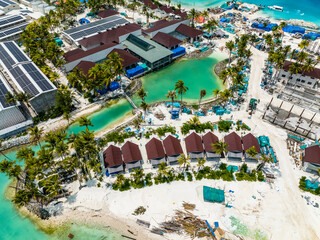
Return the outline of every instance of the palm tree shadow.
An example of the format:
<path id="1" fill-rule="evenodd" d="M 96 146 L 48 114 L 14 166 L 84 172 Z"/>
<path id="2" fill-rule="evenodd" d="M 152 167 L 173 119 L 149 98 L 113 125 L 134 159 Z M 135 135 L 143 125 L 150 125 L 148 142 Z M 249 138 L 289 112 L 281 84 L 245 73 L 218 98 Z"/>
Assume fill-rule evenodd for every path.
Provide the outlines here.
<path id="1" fill-rule="evenodd" d="M 76 193 L 74 194 L 73 194 L 67 197 L 67 201 L 65 201 L 69 204 L 75 203 L 77 198 L 77 193 Z"/>

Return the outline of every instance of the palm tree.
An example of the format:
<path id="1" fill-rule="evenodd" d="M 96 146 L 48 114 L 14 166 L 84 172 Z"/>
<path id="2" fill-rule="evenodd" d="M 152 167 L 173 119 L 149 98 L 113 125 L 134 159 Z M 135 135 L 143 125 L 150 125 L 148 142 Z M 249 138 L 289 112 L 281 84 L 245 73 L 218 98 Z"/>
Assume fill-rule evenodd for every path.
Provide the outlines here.
<path id="1" fill-rule="evenodd" d="M 288 83 L 292 77 L 292 75 L 297 74 L 301 71 L 301 67 L 299 63 L 295 62 L 291 64 L 289 68 L 289 72 L 290 72 L 289 78 L 287 82 Z"/>
<path id="2" fill-rule="evenodd" d="M 71 114 L 66 112 L 65 111 L 63 115 L 64 119 L 66 119 L 67 120 L 69 132 L 70 134 L 70 126 Z"/>
<path id="3" fill-rule="evenodd" d="M 225 69 L 224 69 L 220 72 L 219 77 L 223 82 L 224 85 L 229 75 L 228 71 Z"/>
<path id="4" fill-rule="evenodd" d="M 17 102 L 15 95 L 10 92 L 8 92 L 5 96 L 5 100 L 6 100 L 5 104 L 16 104 Z"/>
<path id="5" fill-rule="evenodd" d="M 221 141 L 217 141 L 216 143 L 212 144 L 213 150 L 215 153 L 220 155 L 221 156 L 226 150 L 228 146 L 229 145 L 225 142 Z"/>
<path id="6" fill-rule="evenodd" d="M 212 33 L 219 25 L 216 19 L 212 18 L 210 18 L 204 26 L 205 31 L 206 30 L 208 30 L 209 33 Z"/>
<path id="7" fill-rule="evenodd" d="M 255 146 L 252 146 L 252 147 L 246 150 L 246 153 L 252 158 L 257 159 L 257 155 L 258 153 L 255 148 Z"/>
<path id="8" fill-rule="evenodd" d="M 220 97 L 226 101 L 232 96 L 232 92 L 228 89 L 223 90 L 225 91 L 221 91 L 219 95 L 220 95 Z"/>
<path id="9" fill-rule="evenodd" d="M 122 62 L 124 61 L 120 56 L 118 52 L 114 52 L 108 55 L 108 57 L 109 63 L 111 64 L 114 74 L 118 76 L 120 79 L 120 75 L 124 72 Z"/>
<path id="10" fill-rule="evenodd" d="M 279 29 L 281 30 L 288 25 L 287 24 L 286 22 L 281 22 L 279 25 Z M 281 40 L 283 39 L 284 33 L 283 31 L 282 35 Z"/>
<path id="11" fill-rule="evenodd" d="M 166 97 L 171 99 L 171 105 L 172 103 L 171 110 L 171 115 L 173 115 L 173 103 L 175 98 L 177 97 L 176 92 L 175 90 L 171 90 L 170 92 L 169 90 L 167 95 L 166 93 Z"/>
<path id="12" fill-rule="evenodd" d="M 220 93 L 220 89 L 217 88 L 213 90 L 213 93 L 215 97 L 218 97 Z"/>
<path id="13" fill-rule="evenodd" d="M 200 106 L 202 98 L 207 94 L 205 93 L 207 93 L 205 89 L 201 89 L 203 90 L 200 90 L 200 94 L 199 103 L 199 108 Z"/>
<path id="14" fill-rule="evenodd" d="M 196 116 L 195 116 L 189 120 L 188 123 L 193 126 L 197 126 L 200 125 L 200 121 L 198 117 Z"/>
<path id="15" fill-rule="evenodd" d="M 133 123 L 134 127 L 138 130 L 140 129 L 140 125 L 141 125 L 142 120 L 139 116 L 139 118 L 134 119 Z"/>
<path id="16" fill-rule="evenodd" d="M 41 127 L 40 129 L 36 126 L 34 127 L 29 127 L 28 131 L 31 136 L 30 139 L 31 141 L 35 141 L 41 148 L 41 145 L 40 140 L 43 133 L 43 129 Z"/>
<path id="17" fill-rule="evenodd" d="M 204 158 L 200 159 L 201 158 L 197 158 L 197 159 L 198 173 L 200 169 L 201 170 L 203 167 L 206 161 Z"/>
<path id="18" fill-rule="evenodd" d="M 89 130 L 88 126 L 94 127 L 93 126 L 93 125 L 90 119 L 85 116 L 81 116 L 83 117 L 80 117 L 79 121 L 80 127 L 81 127 L 85 126 L 87 130 Z"/>
<path id="19" fill-rule="evenodd" d="M 125 180 L 125 178 L 123 174 L 118 174 L 115 182 L 121 187 L 123 184 Z"/>
<path id="20" fill-rule="evenodd" d="M 298 45 L 301 50 L 302 48 L 302 52 L 306 47 L 308 47 L 310 43 L 308 40 L 304 39 L 298 44 L 300 45 Z"/>
<path id="21" fill-rule="evenodd" d="M 264 164 L 271 162 L 271 158 L 264 154 L 262 154 L 260 158 L 260 160 L 262 163 L 257 166 L 257 169 L 258 171 L 266 165 Z"/>
<path id="22" fill-rule="evenodd" d="M 177 6 L 178 10 L 181 11 L 181 3 L 178 3 Z"/>
<path id="23" fill-rule="evenodd" d="M 304 74 L 306 72 L 313 71 L 315 67 L 313 66 L 315 66 L 314 63 L 315 63 L 313 59 L 311 58 L 307 58 L 305 61 L 304 65 L 302 67 L 302 71 L 303 69 L 302 73 Z"/>
<path id="24" fill-rule="evenodd" d="M 143 169 L 137 168 L 136 170 L 135 168 L 131 174 L 132 178 L 133 177 L 135 183 L 137 184 L 141 182 L 144 176 L 145 176 L 144 171 Z"/>
<path id="25" fill-rule="evenodd" d="M 138 98 L 141 99 L 142 99 L 143 102 L 145 102 L 145 97 L 147 97 L 147 93 L 143 87 L 141 88 L 137 91 Z"/>
<path id="26" fill-rule="evenodd" d="M 180 154 L 182 155 L 178 158 L 178 162 L 181 167 L 183 164 L 183 171 L 185 171 L 187 166 L 191 165 L 190 164 L 190 159 L 191 159 L 189 155 L 186 156 L 185 154 Z"/>
<path id="27" fill-rule="evenodd" d="M 231 53 L 235 48 L 235 43 L 231 40 L 227 42 L 226 43 L 226 47 L 229 51 L 229 66 L 231 62 Z"/>
<path id="28" fill-rule="evenodd" d="M 146 113 L 149 108 L 149 106 L 146 102 L 142 102 L 140 106 L 143 110 L 144 112 L 144 118 L 146 122 Z"/>
<path id="29" fill-rule="evenodd" d="M 165 162 L 161 162 L 158 166 L 158 170 L 159 174 L 162 174 L 167 175 L 168 174 L 167 170 L 167 166 Z"/>
<path id="30" fill-rule="evenodd" d="M 181 97 L 181 104 L 182 102 L 182 95 L 186 93 L 189 88 L 185 86 L 183 80 L 178 80 L 175 84 L 175 89 L 173 90 L 178 90 L 178 93 Z"/>
<path id="31" fill-rule="evenodd" d="M 192 27 L 194 27 L 194 22 L 195 18 L 199 17 L 199 12 L 194 8 L 192 8 L 189 13 L 189 18 L 193 19 L 192 20 Z"/>

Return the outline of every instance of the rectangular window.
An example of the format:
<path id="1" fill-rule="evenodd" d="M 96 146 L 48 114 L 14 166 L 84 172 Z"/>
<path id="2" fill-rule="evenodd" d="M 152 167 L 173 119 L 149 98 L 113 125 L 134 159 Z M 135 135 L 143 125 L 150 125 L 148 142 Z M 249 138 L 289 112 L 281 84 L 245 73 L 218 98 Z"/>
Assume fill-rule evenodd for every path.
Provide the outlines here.
<path id="1" fill-rule="evenodd" d="M 302 83 L 305 83 L 305 80 L 301 80 Z"/>
<path id="2" fill-rule="evenodd" d="M 313 83 L 311 82 L 306 83 L 309 85 L 310 85 Z"/>
<path id="3" fill-rule="evenodd" d="M 286 77 L 287 76 L 283 74 L 282 77 Z"/>
<path id="4" fill-rule="evenodd" d="M 292 75 L 289 79 L 293 79 Z"/>
<path id="5" fill-rule="evenodd" d="M 300 82 L 302 80 L 298 79 L 297 78 L 297 82 Z"/>

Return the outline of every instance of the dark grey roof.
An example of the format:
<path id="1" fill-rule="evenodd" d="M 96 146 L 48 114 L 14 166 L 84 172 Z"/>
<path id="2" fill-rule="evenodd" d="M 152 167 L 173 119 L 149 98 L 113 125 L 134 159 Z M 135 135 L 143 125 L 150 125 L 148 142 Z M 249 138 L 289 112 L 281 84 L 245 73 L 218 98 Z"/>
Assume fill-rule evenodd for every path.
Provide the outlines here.
<path id="1" fill-rule="evenodd" d="M 124 44 L 128 49 L 146 60 L 151 63 L 155 62 L 163 58 L 170 56 L 172 53 L 171 51 L 157 43 L 149 39 L 145 38 L 142 36 L 135 36 L 131 34 L 130 34 L 128 38 L 124 42 Z"/>

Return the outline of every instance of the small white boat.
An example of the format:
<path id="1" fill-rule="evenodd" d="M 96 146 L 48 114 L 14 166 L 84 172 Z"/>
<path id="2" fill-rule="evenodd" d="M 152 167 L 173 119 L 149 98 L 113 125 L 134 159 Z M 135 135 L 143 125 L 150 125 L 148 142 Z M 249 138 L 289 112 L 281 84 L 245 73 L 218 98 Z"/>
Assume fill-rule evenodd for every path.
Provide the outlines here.
<path id="1" fill-rule="evenodd" d="M 283 11 L 283 7 L 275 5 L 271 6 L 268 6 L 268 8 L 274 10 L 279 11 Z"/>

